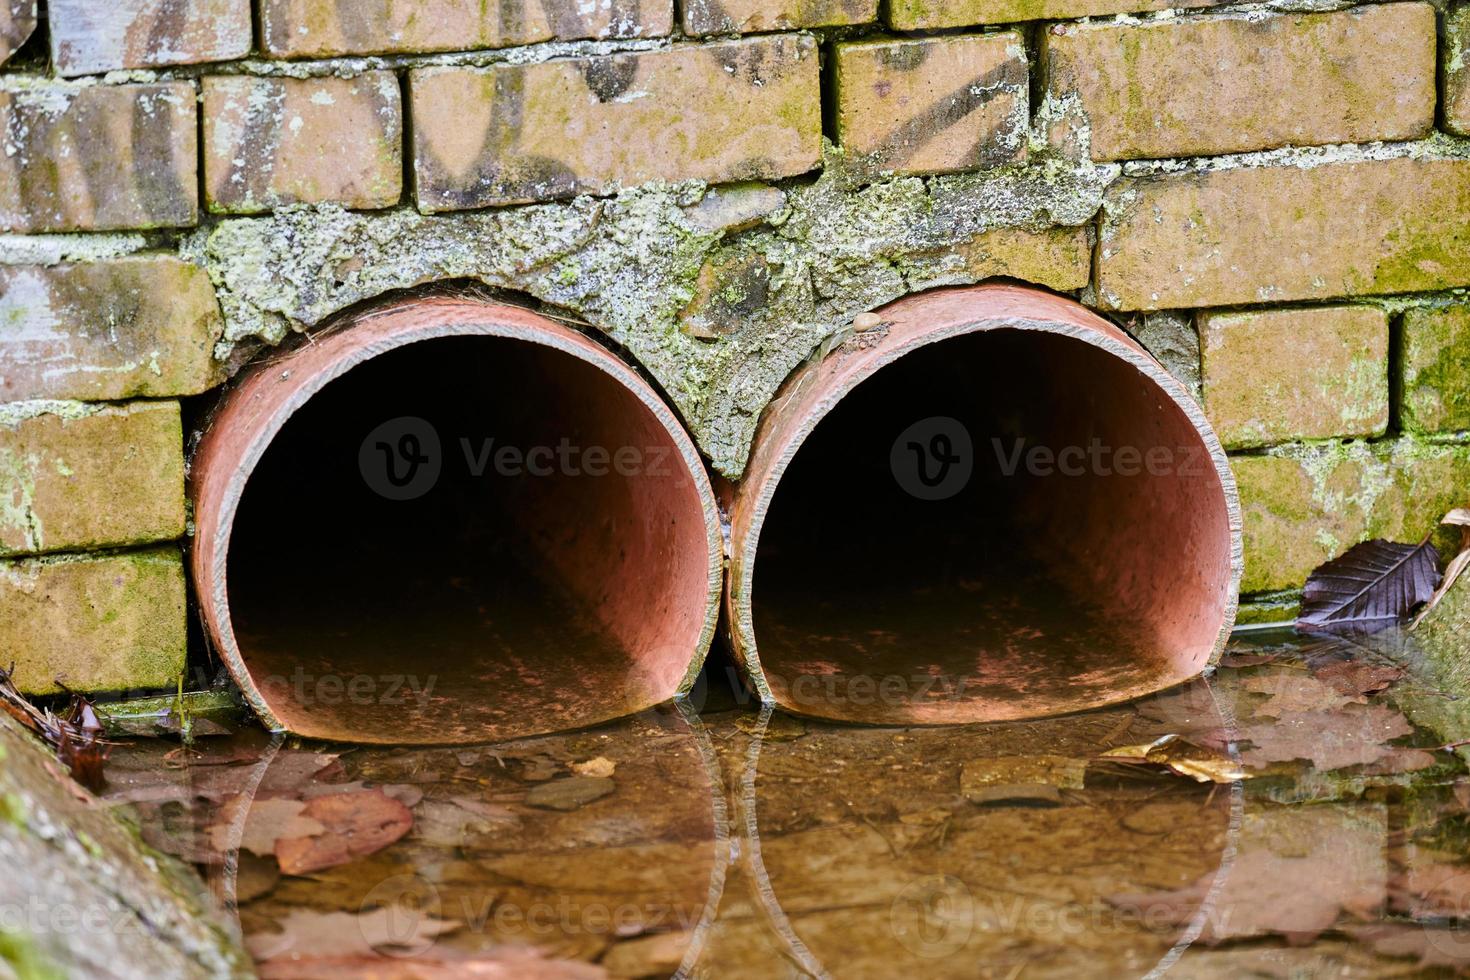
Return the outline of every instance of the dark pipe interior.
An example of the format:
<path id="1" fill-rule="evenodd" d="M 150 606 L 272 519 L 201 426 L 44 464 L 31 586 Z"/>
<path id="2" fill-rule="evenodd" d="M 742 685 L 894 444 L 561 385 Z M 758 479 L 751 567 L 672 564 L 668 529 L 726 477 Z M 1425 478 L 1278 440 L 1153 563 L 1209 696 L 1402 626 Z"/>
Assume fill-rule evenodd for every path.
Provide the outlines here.
<path id="1" fill-rule="evenodd" d="M 1118 699 L 1182 679 L 1204 664 L 1220 626 L 1220 584 L 1228 580 L 1228 531 L 1219 481 L 1192 422 L 1151 380 L 1117 356 L 1070 337 L 1033 331 L 991 330 L 930 344 L 886 366 L 847 395 L 811 432 L 781 478 L 761 530 L 752 591 L 753 621 L 761 661 L 778 698 L 801 711 L 854 720 L 968 721 L 1053 713 Z M 898 435 L 918 419 L 952 417 L 971 435 L 974 474 L 958 494 L 943 500 L 918 499 L 897 480 L 890 455 Z M 1064 475 L 1022 462 L 1007 476 L 1019 441 L 1023 449 L 1100 446 L 1078 475 Z M 1169 473 L 1128 476 L 1091 462 L 1104 447 L 1167 450 Z M 940 472 L 931 454 L 929 476 Z"/>
<path id="2" fill-rule="evenodd" d="M 326 386 L 288 419 L 246 484 L 229 543 L 228 582 L 232 622 L 246 666 L 279 718 L 301 734 L 393 743 L 503 738 L 594 723 L 646 707 L 669 696 L 693 658 L 707 591 L 707 547 L 699 495 L 667 431 L 634 395 L 602 370 L 561 351 L 515 339 L 469 336 L 415 342 L 363 362 Z M 381 423 L 407 415 L 428 421 L 438 435 L 440 473 L 432 488 L 415 499 L 391 500 L 373 489 L 359 464 L 364 439 Z M 570 447 L 560 456 L 496 465 L 501 447 L 558 449 Z M 619 468 L 586 451 L 632 447 L 644 456 Z M 407 463 L 397 456 L 398 476 L 408 475 Z M 687 585 L 694 565 L 697 596 Z M 374 445 L 368 458 L 387 460 Z"/>

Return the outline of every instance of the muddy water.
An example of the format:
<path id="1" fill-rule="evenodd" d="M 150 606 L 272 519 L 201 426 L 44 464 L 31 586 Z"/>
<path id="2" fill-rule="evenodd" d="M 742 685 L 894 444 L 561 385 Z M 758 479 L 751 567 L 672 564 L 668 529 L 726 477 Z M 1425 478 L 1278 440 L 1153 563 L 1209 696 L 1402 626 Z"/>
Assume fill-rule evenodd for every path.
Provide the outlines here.
<path id="1" fill-rule="evenodd" d="M 265 977 L 455 977 L 830 976 L 837 977 L 1438 976 L 1470 967 L 1470 790 L 1462 749 L 1442 747 L 1469 736 L 1456 692 L 1441 688 L 1441 672 L 1398 634 L 1348 641 L 1243 633 L 1210 677 L 1130 704 L 1039 721 L 942 728 L 870 728 L 815 722 L 742 704 L 714 679 L 698 700 L 577 733 L 456 749 L 302 744 L 253 731 L 198 742 L 191 752 L 162 741 L 139 741 L 114 752 L 107 798 L 133 815 L 151 844 L 197 864 L 239 925 Z"/>

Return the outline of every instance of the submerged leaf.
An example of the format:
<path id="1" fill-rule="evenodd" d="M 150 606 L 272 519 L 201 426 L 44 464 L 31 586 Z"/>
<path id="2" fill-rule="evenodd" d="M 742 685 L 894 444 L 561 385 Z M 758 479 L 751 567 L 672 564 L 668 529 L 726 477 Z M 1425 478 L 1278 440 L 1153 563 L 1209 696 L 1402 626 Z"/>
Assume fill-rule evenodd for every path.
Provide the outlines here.
<path id="1" fill-rule="evenodd" d="M 1439 583 L 1438 552 L 1427 540 L 1419 545 L 1408 545 L 1379 540 L 1357 544 L 1340 557 L 1318 567 L 1310 576 L 1305 588 L 1298 628 L 1308 631 L 1334 630 L 1367 631 L 1383 628 L 1401 620 L 1416 606 L 1430 599 Z"/>

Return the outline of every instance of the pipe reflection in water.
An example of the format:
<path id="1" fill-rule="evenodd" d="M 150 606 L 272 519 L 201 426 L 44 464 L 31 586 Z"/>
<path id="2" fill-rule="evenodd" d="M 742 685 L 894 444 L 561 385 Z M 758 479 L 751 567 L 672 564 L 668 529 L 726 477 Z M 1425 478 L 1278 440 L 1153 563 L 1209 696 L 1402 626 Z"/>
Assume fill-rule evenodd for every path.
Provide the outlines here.
<path id="1" fill-rule="evenodd" d="M 120 757 L 111 794 L 135 801 L 146 836 L 157 846 L 202 864 L 222 901 L 236 912 L 247 945 L 267 976 L 282 977 L 415 976 L 605 976 L 597 962 L 621 975 L 669 975 L 699 958 L 722 892 L 730 847 L 725 801 L 714 756 L 699 722 L 674 710 L 657 710 L 583 732 L 461 748 L 309 747 L 250 735 L 203 743 L 194 765 L 183 769 L 160 764 L 161 742 Z M 356 857 L 332 852 L 337 826 L 312 826 L 325 798 L 357 811 L 352 829 L 357 838 L 370 836 L 386 817 L 401 812 L 409 825 L 398 839 Z M 340 859 L 324 867 L 294 867 L 304 845 L 316 849 L 314 864 Z"/>
<path id="2" fill-rule="evenodd" d="M 989 286 L 919 294 L 877 311 L 884 323 L 792 376 L 762 421 L 746 477 L 733 492 L 731 558 L 726 601 L 733 645 L 758 686 L 780 705 L 803 714 L 874 723 L 968 722 L 1040 716 L 1101 705 L 1161 689 L 1197 674 L 1217 655 L 1232 625 L 1240 563 L 1238 504 L 1225 456 L 1196 403 L 1145 351 L 1115 327 L 1070 300 L 1016 287 Z"/>
<path id="3" fill-rule="evenodd" d="M 698 719 L 658 711 L 577 733 L 462 748 L 305 746 L 252 731 L 201 741 L 192 755 L 149 740 L 117 747 L 109 771 L 111 804 L 130 804 L 150 844 L 199 864 L 233 903 L 268 976 L 355 977 L 368 964 L 390 977 L 528 976 L 1137 977 L 1160 974 L 1191 977 L 1424 975 L 1420 962 L 1470 968 L 1470 867 L 1466 863 L 1470 799 L 1463 755 L 1439 747 L 1470 736 L 1465 690 L 1443 682 L 1442 663 L 1395 633 L 1350 640 L 1255 634 L 1235 639 L 1215 672 L 1162 694 L 1066 717 L 941 728 L 868 728 L 810 720 L 709 694 Z M 360 802 L 346 808 L 358 854 L 344 842 L 341 797 Z"/>
<path id="4" fill-rule="evenodd" d="M 1131 706 L 1054 719 L 945 728 L 857 729 L 816 721 L 781 721 L 783 736 L 753 747 L 743 798 L 755 878 L 764 884 L 768 913 L 795 958 L 814 976 L 903 976 L 1141 976 L 1174 961 L 1202 931 L 1203 912 L 1160 923 L 1124 913 L 1107 901 L 1116 896 L 1187 888 L 1226 865 L 1239 833 L 1242 799 L 1240 784 L 1203 783 L 1128 763 L 1100 760 L 1108 749 L 1151 744 L 1189 715 L 1195 752 L 1226 762 L 1233 728 L 1202 679 Z"/>
<path id="5" fill-rule="evenodd" d="M 708 479 L 692 443 L 654 390 L 615 356 L 570 329 L 525 310 L 466 299 L 411 299 L 363 314 L 296 350 L 261 363 L 227 394 L 207 429 L 190 471 L 198 528 L 191 561 L 207 631 L 235 678 L 266 723 L 312 737 L 386 743 L 463 743 L 568 729 L 626 715 L 667 699 L 692 683 L 714 630 L 721 562 L 720 532 Z"/>

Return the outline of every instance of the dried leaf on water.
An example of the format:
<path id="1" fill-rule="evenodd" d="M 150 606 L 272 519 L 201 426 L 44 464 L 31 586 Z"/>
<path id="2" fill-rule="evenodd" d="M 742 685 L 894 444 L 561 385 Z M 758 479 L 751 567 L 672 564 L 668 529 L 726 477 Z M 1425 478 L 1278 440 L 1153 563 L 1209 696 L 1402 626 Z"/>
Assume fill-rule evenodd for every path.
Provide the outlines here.
<path id="1" fill-rule="evenodd" d="M 299 815 L 314 822 L 324 828 L 320 834 L 278 839 L 274 852 L 284 874 L 301 875 L 336 866 L 382 849 L 404 836 L 413 826 L 413 815 L 403 804 L 378 790 L 372 790 L 317 796 L 305 804 Z"/>
<path id="2" fill-rule="evenodd" d="M 268 961 L 279 958 L 369 956 L 381 948 L 415 948 L 431 942 L 436 937 L 462 928 L 462 923 L 424 915 L 416 910 L 392 905 L 357 914 L 346 912 L 320 912 L 309 909 L 294 909 L 280 921 L 281 931 L 276 933 L 257 933 L 246 938 L 247 948 L 257 960 Z"/>
<path id="3" fill-rule="evenodd" d="M 280 838 L 294 839 L 319 835 L 327 830 L 321 823 L 302 814 L 307 804 L 297 800 L 280 798 L 250 800 L 238 845 L 239 849 L 260 856 L 272 856 Z M 230 848 L 237 807 L 228 804 L 220 811 L 224 821 L 210 827 L 210 839 L 217 852 L 223 853 Z"/>
<path id="4" fill-rule="evenodd" d="M 1375 694 L 1388 688 L 1406 673 L 1403 667 L 1370 664 L 1361 661 L 1349 660 L 1332 662 L 1314 669 L 1313 676 L 1344 694 L 1357 695 Z"/>
<path id="5" fill-rule="evenodd" d="M 1374 631 L 1401 621 L 1415 607 L 1431 598 L 1440 582 L 1439 555 L 1428 539 L 1415 546 L 1376 539 L 1355 545 L 1340 557 L 1322 565 L 1312 572 L 1307 582 L 1297 627 L 1305 631 Z"/>
<path id="6" fill-rule="evenodd" d="M 1230 783 L 1244 779 L 1249 776 L 1236 761 L 1209 748 L 1194 745 L 1175 734 L 1166 734 L 1149 743 L 1118 747 L 1102 753 L 1099 758 L 1110 761 L 1151 764 L 1162 766 L 1177 774 L 1192 778 L 1199 782 Z"/>
<path id="7" fill-rule="evenodd" d="M 1235 861 L 1219 872 L 1211 872 L 1181 889 L 1109 897 L 1109 903 L 1134 913 L 1151 925 L 1181 926 L 1193 919 L 1216 883 L 1215 875 L 1224 873 L 1199 939 L 1208 944 L 1259 936 L 1280 935 L 1293 945 L 1305 945 L 1335 924 L 1344 913 L 1363 922 L 1380 914 L 1386 898 L 1386 869 L 1381 846 L 1387 822 L 1382 809 L 1324 806 L 1315 808 L 1267 810 L 1248 815 Z"/>
<path id="8" fill-rule="evenodd" d="M 1387 744 L 1390 740 L 1413 733 L 1412 727 L 1400 712 L 1381 704 L 1351 704 L 1339 709 L 1296 713 L 1246 726 L 1240 732 L 1241 739 L 1251 744 L 1240 753 L 1246 766 L 1262 768 L 1272 763 L 1303 760 L 1324 771 L 1377 762 L 1398 752 L 1400 748 Z"/>
<path id="9" fill-rule="evenodd" d="M 1276 671 L 1256 675 L 1246 679 L 1243 684 L 1244 689 L 1255 693 L 1271 695 L 1269 700 L 1253 709 L 1256 716 L 1277 718 L 1305 712 L 1334 710 L 1351 703 L 1366 703 L 1366 699 L 1358 694 L 1349 695 L 1315 677 L 1289 671 Z"/>

